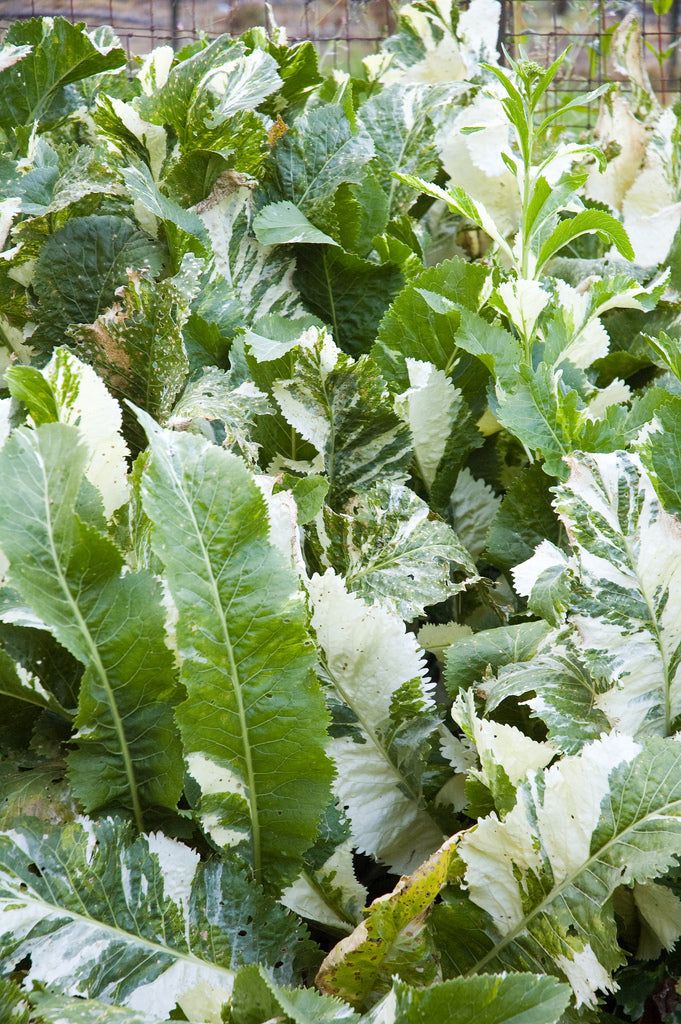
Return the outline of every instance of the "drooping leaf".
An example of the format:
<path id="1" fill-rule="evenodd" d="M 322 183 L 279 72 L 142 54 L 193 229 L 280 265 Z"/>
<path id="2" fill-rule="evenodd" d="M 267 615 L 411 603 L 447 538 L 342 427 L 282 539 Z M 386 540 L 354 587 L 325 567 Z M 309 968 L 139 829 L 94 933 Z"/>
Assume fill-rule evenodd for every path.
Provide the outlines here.
<path id="1" fill-rule="evenodd" d="M 86 826 L 74 822 L 58 828 L 27 818 L 21 825 L 0 837 L 0 899 L 1 961 L 5 973 L 30 955 L 32 965 L 25 984 L 35 981 L 54 987 L 66 996 L 84 996 L 152 1013 L 152 1019 L 164 1020 L 174 1007 L 198 1003 L 197 1019 L 213 1019 L 230 995 L 238 965 L 259 961 L 278 982 L 297 981 L 297 969 L 311 949 L 302 928 L 259 890 L 235 859 L 200 864 L 196 852 L 160 834 L 133 839 L 130 829 L 108 819 Z"/>
<path id="2" fill-rule="evenodd" d="M 540 635 L 537 647 L 526 660 L 520 660 L 521 655 L 501 663 L 496 678 L 486 679 L 479 689 L 487 701 L 487 711 L 490 715 L 505 699 L 524 697 L 524 702 L 535 716 L 543 721 L 548 731 L 548 738 L 567 754 L 575 754 L 587 742 L 596 739 L 609 728 L 608 720 L 602 710 L 597 706 L 598 694 L 605 687 L 590 673 L 568 630 L 548 630 L 545 622 L 531 623 Z"/>
<path id="3" fill-rule="evenodd" d="M 70 777 L 79 800 L 90 811 L 112 806 L 131 813 L 141 828 L 145 807 L 174 807 L 181 792 L 183 768 L 171 709 L 178 692 L 172 656 L 165 643 L 165 617 L 157 581 L 147 572 L 126 572 L 122 555 L 115 545 L 94 527 L 83 522 L 76 509 L 89 455 L 75 426 L 49 422 L 33 430 L 18 429 L 0 452 L 0 545 L 10 564 L 9 579 L 27 604 L 61 644 L 85 666 L 76 721 L 76 749 L 69 754 Z"/>
<path id="4" fill-rule="evenodd" d="M 437 979 L 437 963 L 433 953 L 432 941 L 425 925 L 425 918 L 429 908 L 450 877 L 456 877 L 463 866 L 457 854 L 458 835 L 448 840 L 409 875 L 402 878 L 391 894 L 375 899 L 368 910 L 366 918 L 353 933 L 335 946 L 323 962 L 316 978 L 316 984 L 323 992 L 341 997 L 357 1008 L 365 1008 L 374 1004 L 388 990 L 395 975 L 407 982 L 428 985 Z"/>
<path id="5" fill-rule="evenodd" d="M 323 656 L 322 672 L 330 696 L 347 710 L 348 729 L 330 741 L 329 750 L 337 768 L 334 790 L 351 823 L 352 835 L 358 850 L 372 854 L 399 872 L 409 871 L 442 843 L 442 831 L 428 810 L 418 777 L 402 771 L 391 759 L 388 736 L 380 730 L 388 726 L 393 695 L 404 684 L 413 684 L 421 710 L 428 710 L 432 705 L 425 682 L 421 654 L 413 634 L 406 633 L 401 619 L 377 606 L 369 607 L 359 598 L 347 592 L 341 579 L 329 569 L 323 577 L 313 576 L 308 586 L 314 609 L 312 621 Z"/>
<path id="6" fill-rule="evenodd" d="M 294 574 L 268 539 L 269 525 L 263 498 L 246 466 L 238 458 L 196 436 L 160 430 L 146 414 L 138 413 L 149 435 L 153 455 L 142 480 L 143 505 L 153 525 L 152 544 L 163 564 L 178 613 L 176 633 L 187 700 L 176 710 L 191 773 L 202 788 L 200 812 L 204 825 L 218 844 L 237 848 L 252 864 L 255 875 L 274 889 L 294 880 L 303 854 L 314 838 L 319 816 L 328 803 L 330 767 L 324 753 L 326 718 L 323 701 L 312 672 L 314 653 L 306 627 L 304 607 Z"/>
<path id="7" fill-rule="evenodd" d="M 550 259 L 570 242 L 586 233 L 596 233 L 605 241 L 615 246 L 625 259 L 633 261 L 636 256 L 623 225 L 609 214 L 601 210 L 589 209 L 581 211 L 570 219 L 563 220 L 552 232 L 542 246 L 537 257 L 537 274 Z"/>
<path id="8" fill-rule="evenodd" d="M 495 671 L 503 665 L 528 659 L 535 653 L 540 642 L 549 630 L 548 624 L 541 622 L 525 623 L 491 629 L 458 639 L 448 647 L 446 655 L 445 679 L 449 693 L 453 696 L 482 680 L 489 665 Z"/>

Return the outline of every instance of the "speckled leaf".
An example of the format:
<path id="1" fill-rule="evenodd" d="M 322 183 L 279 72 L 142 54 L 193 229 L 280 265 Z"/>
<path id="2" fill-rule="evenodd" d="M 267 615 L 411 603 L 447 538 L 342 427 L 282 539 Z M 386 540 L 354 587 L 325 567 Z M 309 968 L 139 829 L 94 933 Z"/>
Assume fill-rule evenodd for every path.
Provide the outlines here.
<path id="1" fill-rule="evenodd" d="M 675 861 L 681 830 L 681 745 L 674 739 L 653 739 L 643 748 L 630 738 L 613 733 L 585 746 L 579 754 L 560 761 L 519 786 L 517 803 L 501 822 L 494 813 L 479 822 L 459 843 L 458 852 L 466 865 L 464 880 L 467 901 L 447 900 L 434 914 L 436 930 L 445 924 L 449 935 L 461 919 L 461 956 L 451 951 L 468 972 L 528 970 L 566 977 L 573 989 L 577 1006 L 595 1007 L 597 992 L 613 991 L 612 971 L 623 962 L 623 952 L 619 945 L 611 896 L 617 887 L 661 876 Z M 468 899 L 484 912 L 473 935 L 464 923 Z M 472 940 L 467 950 L 467 931 Z"/>
<path id="2" fill-rule="evenodd" d="M 137 403 L 159 419 L 166 420 L 187 376 L 189 366 L 184 344 L 182 330 L 190 315 L 190 305 L 199 288 L 198 276 L 204 264 L 189 253 L 184 257 L 180 273 L 155 283 L 140 275 L 132 275 L 119 294 L 120 304 L 100 316 L 93 325 L 72 330 L 71 334 L 84 354 L 104 378 L 109 388 L 121 397 Z"/>
<path id="3" fill-rule="evenodd" d="M 457 856 L 457 835 L 444 844 L 408 876 L 402 878 L 392 893 L 374 900 L 367 912 L 366 918 L 353 933 L 335 946 L 325 959 L 316 977 L 316 984 L 324 992 L 341 997 L 357 1008 L 372 1006 L 391 987 L 393 976 L 425 987 L 437 979 L 437 965 L 431 937 L 425 924 L 427 911 L 450 876 L 455 877 L 462 865 Z"/>
<path id="4" fill-rule="evenodd" d="M 84 827 L 74 822 L 56 828 L 30 818 L 0 837 L 0 920 L 2 969 L 7 972 L 30 956 L 32 964 L 25 982 L 54 986 L 64 996 L 101 999 L 164 1021 L 178 1002 L 192 1020 L 218 1020 L 221 1005 L 229 999 L 238 966 L 257 961 L 281 984 L 297 981 L 297 967 L 309 950 L 309 943 L 299 925 L 260 891 L 237 862 L 229 859 L 202 864 L 196 852 L 160 834 L 134 839 L 130 830 L 107 820 Z"/>
<path id="5" fill-rule="evenodd" d="M 387 390 L 372 360 L 365 356 L 356 361 L 340 352 L 326 332 L 313 329 L 307 332 L 307 345 L 300 348 L 292 379 L 275 382 L 273 393 L 286 419 L 305 439 L 313 444 L 321 456 L 329 482 L 328 505 L 342 511 L 355 494 L 367 489 L 380 480 L 404 481 L 412 454 L 408 428 L 392 410 Z"/>
<path id="6" fill-rule="evenodd" d="M 369 607 L 358 597 L 347 592 L 342 580 L 329 569 L 323 577 L 313 576 L 308 586 L 314 610 L 312 621 L 322 653 L 321 673 L 334 704 L 346 707 L 351 725 L 330 741 L 329 751 L 338 769 L 333 788 L 348 817 L 357 849 L 375 856 L 399 872 L 410 871 L 442 843 L 443 834 L 429 812 L 417 778 L 408 777 L 392 759 L 387 735 L 382 730 L 388 723 L 394 693 L 405 684 L 412 684 L 422 711 L 432 709 L 421 652 L 414 635 L 406 632 L 402 620 L 376 605 Z"/>
<path id="7" fill-rule="evenodd" d="M 313 109 L 299 117 L 292 128 L 278 142 L 273 152 L 266 184 L 272 199 L 290 200 L 319 228 L 333 235 L 333 196 L 341 184 L 362 182 L 367 162 L 374 156 L 374 143 L 364 127 L 354 131 L 341 106 L 328 104 Z"/>
<path id="8" fill-rule="evenodd" d="M 215 79 L 224 65 L 244 55 L 244 46 L 227 35 L 221 35 L 173 67 L 162 85 L 152 90 L 151 94 L 138 98 L 137 107 L 142 117 L 153 123 L 161 125 L 172 125 L 183 148 L 197 148 L 205 143 L 209 134 L 204 119 L 211 117 L 217 104 L 217 95 L 209 88 L 211 79 Z"/>
<path id="9" fill-rule="evenodd" d="M 343 576 L 347 587 L 370 603 L 375 601 L 408 622 L 423 613 L 425 607 L 445 600 L 478 578 L 474 563 L 450 526 L 431 515 L 427 504 L 408 488 L 400 484 L 376 483 L 370 491 L 360 494 L 348 514 L 335 513 L 327 507 L 323 512 L 324 530 L 318 533 L 323 561 Z"/>
<path id="10" fill-rule="evenodd" d="M 89 811 L 112 806 L 133 815 L 140 828 L 145 809 L 157 805 L 173 808 L 181 794 L 183 766 L 171 710 L 177 687 L 172 655 L 165 643 L 165 615 L 157 582 L 149 573 L 124 569 L 122 553 L 98 530 L 82 521 L 76 510 L 88 457 L 75 426 L 50 422 L 34 430 L 18 429 L 0 452 L 0 545 L 10 564 L 9 581 L 48 630 L 85 666 L 76 721 L 75 749 L 69 754 L 70 779 L 77 797 Z"/>
<path id="11" fill-rule="evenodd" d="M 320 815 L 328 803 L 330 766 L 324 753 L 327 720 L 323 698 L 313 674 L 314 652 L 307 629 L 305 606 L 293 571 L 269 540 L 269 525 L 264 499 L 243 461 L 196 436 L 163 431 L 147 416 L 139 413 L 150 438 L 152 457 L 142 480 L 143 505 L 153 524 L 152 543 L 164 566 L 178 616 L 176 635 L 187 699 L 176 711 L 190 771 L 202 789 L 200 815 L 207 830 L 220 845 L 236 847 L 252 864 L 255 875 L 275 889 L 293 880 L 300 869 L 303 852 L 312 844 Z"/>

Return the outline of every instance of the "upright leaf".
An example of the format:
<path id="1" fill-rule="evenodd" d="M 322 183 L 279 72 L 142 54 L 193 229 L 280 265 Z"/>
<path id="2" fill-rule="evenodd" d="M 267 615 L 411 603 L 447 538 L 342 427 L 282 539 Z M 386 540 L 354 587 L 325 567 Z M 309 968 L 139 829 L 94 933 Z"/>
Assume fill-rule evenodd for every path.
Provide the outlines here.
<path id="1" fill-rule="evenodd" d="M 432 853 L 443 841 L 442 831 L 428 810 L 418 774 L 402 770 L 393 759 L 388 739 L 389 717 L 394 693 L 408 683 L 423 711 L 433 705 L 427 690 L 421 654 L 413 634 L 407 633 L 401 620 L 378 606 L 368 607 L 360 598 L 347 593 L 342 581 L 330 570 L 322 577 L 314 575 L 308 585 L 314 608 L 312 621 L 323 655 L 322 671 L 333 706 L 338 708 L 341 727 L 328 748 L 338 770 L 334 790 L 349 819 L 357 848 L 382 860 L 395 870 L 405 873 Z"/>
<path id="2" fill-rule="evenodd" d="M 570 477 L 557 491 L 556 508 L 567 530 L 577 559 L 576 582 L 570 589 L 568 618 L 575 628 L 578 648 L 595 678 L 601 682 L 595 704 L 605 714 L 613 727 L 634 735 L 668 735 L 676 730 L 681 712 L 681 615 L 679 611 L 679 581 L 681 570 L 681 528 L 677 520 L 661 510 L 651 482 L 637 458 L 622 452 L 576 456 L 569 460 Z"/>
<path id="3" fill-rule="evenodd" d="M 312 671 L 314 652 L 306 627 L 305 607 L 294 575 L 268 537 L 269 525 L 264 500 L 244 462 L 197 436 L 162 431 L 147 415 L 138 413 L 149 435 L 152 457 L 141 481 L 144 507 L 153 524 L 152 544 L 164 567 L 178 614 L 176 636 L 187 700 L 176 711 L 190 769 L 202 791 L 200 811 L 204 824 L 218 844 L 234 847 L 251 862 L 256 877 L 278 889 L 297 875 L 303 853 L 312 844 L 320 814 L 328 803 L 330 767 L 324 753 L 326 717 L 323 701 Z"/>
<path id="4" fill-rule="evenodd" d="M 84 23 L 73 25 L 64 18 L 36 18 L 16 23 L 6 35 L 4 43 L 30 48 L 30 53 L 25 53 L 21 60 L 3 68 L 0 72 L 0 125 L 7 129 L 57 120 L 65 111 L 67 86 L 101 72 L 123 67 L 127 61 L 125 51 L 119 46 L 98 47 L 91 37 L 83 31 Z"/>
<path id="5" fill-rule="evenodd" d="M 355 493 L 368 489 L 379 480 L 391 479 L 403 482 L 412 455 L 408 428 L 392 410 L 385 385 L 372 360 L 365 356 L 356 361 L 341 353 L 327 333 L 313 330 L 309 332 L 307 345 L 300 348 L 293 379 L 278 381 L 273 388 L 273 394 L 287 420 L 305 439 L 313 444 L 321 456 L 329 481 L 328 505 L 341 511 Z"/>
<path id="6" fill-rule="evenodd" d="M 141 829 L 145 807 L 175 807 L 182 788 L 182 763 L 171 710 L 178 692 L 172 656 L 165 642 L 165 616 L 158 583 L 149 573 L 125 571 L 122 554 L 110 540 L 80 518 L 77 510 L 88 454 L 75 427 L 60 423 L 47 423 L 34 430 L 18 429 L 0 452 L 0 545 L 10 564 L 9 579 L 27 604 L 61 644 L 85 666 L 76 721 L 76 748 L 69 756 L 70 775 L 77 797 L 89 811 L 109 807 L 131 812 Z"/>

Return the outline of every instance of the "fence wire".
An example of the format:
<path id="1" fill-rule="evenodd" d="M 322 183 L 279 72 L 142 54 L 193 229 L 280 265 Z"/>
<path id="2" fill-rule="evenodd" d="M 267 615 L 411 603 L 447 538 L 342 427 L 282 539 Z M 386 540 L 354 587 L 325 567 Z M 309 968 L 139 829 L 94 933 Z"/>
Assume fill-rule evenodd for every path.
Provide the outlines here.
<path id="1" fill-rule="evenodd" d="M 235 35 L 254 25 L 269 27 L 272 19 L 287 30 L 289 41 L 311 40 L 317 45 L 324 63 L 358 72 L 363 57 L 379 48 L 382 40 L 396 30 L 399 0 L 271 0 L 177 0 L 0 0 L 0 33 L 14 21 L 40 16 L 62 16 L 72 21 L 84 21 L 90 29 L 105 23 L 112 26 L 131 57 L 167 43 L 177 48 L 203 34 L 213 37 L 225 31 Z M 642 25 L 645 61 L 652 85 L 664 103 L 681 93 L 681 57 L 678 52 L 681 15 L 681 0 L 501 0 L 500 47 L 514 56 L 522 54 L 543 64 L 553 61 L 570 43 L 572 52 L 555 83 L 554 100 L 558 103 L 561 92 L 578 93 L 619 77 L 608 57 L 613 31 L 632 9 Z"/>

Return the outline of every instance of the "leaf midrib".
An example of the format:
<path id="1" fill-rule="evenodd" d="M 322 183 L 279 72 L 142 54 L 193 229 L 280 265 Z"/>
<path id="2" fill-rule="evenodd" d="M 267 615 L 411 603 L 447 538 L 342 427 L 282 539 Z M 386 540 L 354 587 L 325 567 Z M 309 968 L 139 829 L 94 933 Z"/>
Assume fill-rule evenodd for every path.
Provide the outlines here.
<path id="1" fill-rule="evenodd" d="M 74 620 L 84 639 L 94 669 L 107 696 L 115 730 L 121 751 L 125 773 L 131 797 L 133 814 L 136 826 L 140 833 L 144 831 L 144 824 L 132 759 L 123 724 L 116 702 L 114 692 L 109 680 L 108 673 L 102 661 L 100 653 L 78 604 L 72 593 L 67 579 L 63 571 L 54 541 L 54 533 L 49 494 L 47 469 L 41 456 L 37 453 L 43 476 L 43 493 L 46 527 L 50 551 L 55 569 L 57 581 L 71 610 Z"/>
<path id="2" fill-rule="evenodd" d="M 260 883 L 262 876 L 262 858 L 259 813 L 254 770 L 246 711 L 243 699 L 242 684 L 237 666 L 229 628 L 220 597 L 219 589 L 208 550 L 191 502 L 190 502 L 181 477 L 178 477 L 171 459 L 165 459 L 176 484 L 176 488 L 182 496 L 189 521 L 193 526 L 205 572 L 204 580 L 208 585 L 212 602 L 228 659 L 242 740 L 242 746 L 245 765 L 245 780 L 248 792 L 248 800 L 251 820 L 253 855 L 253 870 L 255 879 Z"/>
<path id="3" fill-rule="evenodd" d="M 15 898 L 0 897 L 0 906 L 5 902 L 9 902 L 12 909 L 19 902 L 26 907 L 37 906 L 46 908 L 62 921 L 67 918 L 75 922 L 81 922 L 87 927 L 110 934 L 112 941 L 120 941 L 122 937 L 127 942 L 147 949 L 155 954 L 162 953 L 176 960 L 181 960 L 225 974 L 232 982 L 235 976 L 234 972 L 211 961 L 205 960 L 190 952 L 185 952 L 140 936 L 118 927 L 101 922 L 87 914 L 66 908 L 63 905 L 51 902 L 38 894 L 32 897 L 17 885 Z M 6 891 L 11 891 L 9 884 Z"/>

